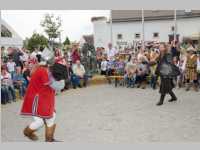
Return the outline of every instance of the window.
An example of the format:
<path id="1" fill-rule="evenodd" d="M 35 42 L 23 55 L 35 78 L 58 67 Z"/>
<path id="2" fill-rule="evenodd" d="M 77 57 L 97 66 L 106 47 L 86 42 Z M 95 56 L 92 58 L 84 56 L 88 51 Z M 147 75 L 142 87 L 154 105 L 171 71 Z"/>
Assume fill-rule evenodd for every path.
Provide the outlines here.
<path id="1" fill-rule="evenodd" d="M 122 39 L 122 34 L 117 34 L 117 39 Z"/>
<path id="2" fill-rule="evenodd" d="M 140 33 L 136 33 L 135 36 L 136 39 L 140 38 Z"/>
<path id="3" fill-rule="evenodd" d="M 159 37 L 159 33 L 158 32 L 154 32 L 156 33 L 153 33 L 153 37 L 155 38 Z"/>

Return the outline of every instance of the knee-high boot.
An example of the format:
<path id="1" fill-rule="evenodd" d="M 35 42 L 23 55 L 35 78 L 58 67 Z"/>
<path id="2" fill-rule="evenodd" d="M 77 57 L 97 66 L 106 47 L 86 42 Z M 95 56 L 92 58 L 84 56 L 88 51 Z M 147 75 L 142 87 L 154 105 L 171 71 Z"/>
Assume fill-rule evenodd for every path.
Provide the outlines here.
<path id="1" fill-rule="evenodd" d="M 165 96 L 165 94 L 161 94 L 160 99 L 160 101 L 155 105 L 159 106 L 163 104 Z"/>
<path id="2" fill-rule="evenodd" d="M 55 140 L 54 137 L 55 130 L 56 126 L 56 124 L 55 124 L 50 127 L 48 127 L 45 123 L 45 141 L 48 142 L 63 142 L 61 141 Z"/>

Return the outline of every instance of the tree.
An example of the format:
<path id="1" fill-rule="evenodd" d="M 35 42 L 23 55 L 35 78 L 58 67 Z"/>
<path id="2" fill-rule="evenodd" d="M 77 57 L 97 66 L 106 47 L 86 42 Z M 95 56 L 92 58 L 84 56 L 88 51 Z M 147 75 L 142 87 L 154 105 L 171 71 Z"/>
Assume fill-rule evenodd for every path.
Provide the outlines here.
<path id="1" fill-rule="evenodd" d="M 37 33 L 32 33 L 34 34 L 30 37 L 32 38 L 26 38 L 26 40 L 24 42 L 24 47 L 31 51 L 31 53 L 34 49 L 35 48 L 39 48 L 43 47 L 43 48 L 47 46 L 48 46 L 48 39 L 43 35 L 41 35 Z"/>
<path id="2" fill-rule="evenodd" d="M 52 45 L 53 44 L 55 39 L 59 37 L 61 30 L 60 31 L 61 23 L 61 19 L 60 17 L 56 17 L 52 14 L 50 15 L 51 14 L 47 14 L 43 17 L 45 18 L 41 21 L 41 26 L 43 27 L 45 32 L 48 36 L 49 40 L 49 43 L 50 41 Z"/>
<path id="3" fill-rule="evenodd" d="M 66 37 L 65 41 L 62 43 L 65 45 L 70 45 L 70 41 L 68 37 Z"/>

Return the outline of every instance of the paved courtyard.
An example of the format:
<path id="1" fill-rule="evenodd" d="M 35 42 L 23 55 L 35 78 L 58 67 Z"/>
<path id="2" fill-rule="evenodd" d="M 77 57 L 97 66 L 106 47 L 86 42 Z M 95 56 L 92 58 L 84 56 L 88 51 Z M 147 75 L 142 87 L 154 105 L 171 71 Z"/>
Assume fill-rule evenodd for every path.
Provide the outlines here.
<path id="1" fill-rule="evenodd" d="M 124 87 L 115 87 L 111 85 L 98 85 L 80 89 L 72 89 L 57 96 L 56 109 L 57 107 L 57 128 L 55 137 L 66 142 L 108 143 L 129 143 L 164 142 L 200 142 L 200 92 L 193 92 L 195 91 L 186 92 L 182 89 L 176 89 L 175 91 L 178 96 L 179 100 L 176 102 L 171 103 L 167 102 L 168 96 L 163 106 L 159 107 L 155 105 L 159 98 L 158 90 L 155 91 L 149 88 L 145 90 L 139 89 L 128 89 Z M 22 131 L 25 126 L 31 122 L 31 118 L 23 117 L 19 115 L 22 100 L 5 106 L 1 106 L 1 138 L 2 142 L 27 142 L 30 141 L 23 136 Z M 39 135 L 40 141 L 44 141 L 44 128 L 42 128 L 36 133 Z"/>

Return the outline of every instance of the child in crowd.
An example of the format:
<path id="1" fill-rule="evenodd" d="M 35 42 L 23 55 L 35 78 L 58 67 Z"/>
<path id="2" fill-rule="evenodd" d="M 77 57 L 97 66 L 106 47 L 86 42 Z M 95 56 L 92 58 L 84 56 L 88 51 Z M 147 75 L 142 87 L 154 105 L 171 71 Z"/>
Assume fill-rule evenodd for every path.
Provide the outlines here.
<path id="1" fill-rule="evenodd" d="M 13 78 L 13 76 L 15 72 L 15 69 L 16 65 L 12 58 L 13 57 L 10 57 L 7 63 L 8 72 L 11 74 L 12 80 Z"/>
<path id="2" fill-rule="evenodd" d="M 101 70 L 101 75 L 106 75 L 107 73 L 107 65 L 108 63 L 105 57 L 104 56 L 101 62 L 101 68 L 100 66 Z"/>
<path id="3" fill-rule="evenodd" d="M 125 63 L 122 57 L 118 57 L 116 58 L 115 67 L 115 71 L 117 75 L 122 75 L 123 77 L 124 74 L 125 69 L 124 71 L 125 68 Z"/>
<path id="4" fill-rule="evenodd" d="M 12 101 L 10 100 L 15 101 L 16 101 L 15 91 L 12 83 L 12 79 L 10 73 L 7 72 L 6 68 L 2 67 L 1 68 L 1 104 L 11 103 L 10 102 Z"/>

